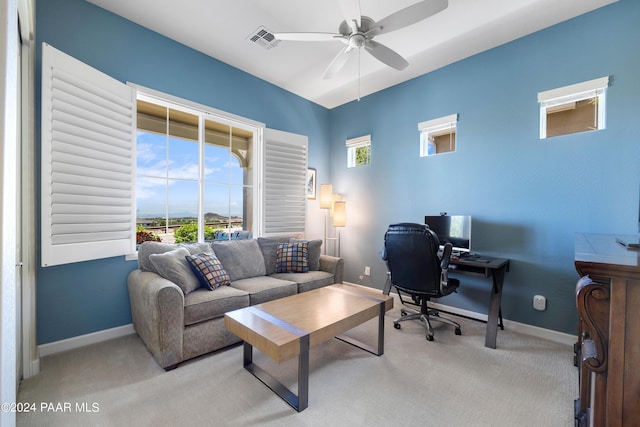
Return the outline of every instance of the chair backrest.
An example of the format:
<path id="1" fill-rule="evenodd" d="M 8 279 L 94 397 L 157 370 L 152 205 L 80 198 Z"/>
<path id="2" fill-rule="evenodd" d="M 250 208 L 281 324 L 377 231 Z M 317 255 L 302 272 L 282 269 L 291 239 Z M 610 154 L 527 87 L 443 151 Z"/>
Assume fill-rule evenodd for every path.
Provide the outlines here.
<path id="1" fill-rule="evenodd" d="M 425 225 L 410 223 L 391 224 L 385 234 L 385 256 L 393 285 L 403 290 L 414 291 L 434 296 L 440 295 L 441 271 L 440 260 L 438 256 L 439 242 L 437 235 Z"/>

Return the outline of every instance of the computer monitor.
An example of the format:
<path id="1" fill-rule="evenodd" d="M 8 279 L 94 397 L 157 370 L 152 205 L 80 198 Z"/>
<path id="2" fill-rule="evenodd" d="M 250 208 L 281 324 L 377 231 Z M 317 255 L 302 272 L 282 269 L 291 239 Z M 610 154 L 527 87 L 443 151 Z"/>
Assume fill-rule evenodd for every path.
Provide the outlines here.
<path id="1" fill-rule="evenodd" d="M 439 215 L 437 216 L 425 216 L 425 224 L 438 235 L 441 246 L 450 242 L 453 247 L 453 252 L 471 252 L 471 216 L 467 215 Z"/>

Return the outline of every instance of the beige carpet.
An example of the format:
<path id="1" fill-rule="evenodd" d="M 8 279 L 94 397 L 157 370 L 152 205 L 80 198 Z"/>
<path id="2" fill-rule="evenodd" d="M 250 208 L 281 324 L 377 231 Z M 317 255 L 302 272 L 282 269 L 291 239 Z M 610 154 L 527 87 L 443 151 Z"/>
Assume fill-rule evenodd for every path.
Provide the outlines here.
<path id="1" fill-rule="evenodd" d="M 573 365 L 572 347 L 505 330 L 498 333 L 498 350 L 484 348 L 485 324 L 460 318 L 463 336 L 454 335 L 452 327 L 435 323 L 435 342 L 425 340 L 425 330 L 416 322 L 404 322 L 401 330 L 394 330 L 392 320 L 400 315 L 397 305 L 385 318 L 385 355 L 377 357 L 335 339 L 311 350 L 309 407 L 299 414 L 242 367 L 242 346 L 237 346 L 181 364 L 175 371 L 165 372 L 159 367 L 136 335 L 132 335 L 42 358 L 40 374 L 22 382 L 18 396 L 20 402 L 35 403 L 36 412 L 17 414 L 18 426 L 360 426 L 573 426 L 573 400 L 577 395 L 577 370 Z M 277 376 L 282 382 L 295 386 L 295 360 L 276 365 L 254 350 L 254 361 Z M 351 331 L 349 335 L 374 343 L 377 323 L 375 319 Z"/>

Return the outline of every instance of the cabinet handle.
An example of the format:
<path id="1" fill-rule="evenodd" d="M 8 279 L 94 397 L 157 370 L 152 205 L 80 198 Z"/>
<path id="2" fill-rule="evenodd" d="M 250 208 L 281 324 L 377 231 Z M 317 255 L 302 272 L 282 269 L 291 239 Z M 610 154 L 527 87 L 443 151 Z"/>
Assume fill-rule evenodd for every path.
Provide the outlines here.
<path id="1" fill-rule="evenodd" d="M 582 357 L 584 362 L 588 359 L 595 359 L 597 355 L 594 341 L 592 340 L 584 340 L 582 343 Z"/>

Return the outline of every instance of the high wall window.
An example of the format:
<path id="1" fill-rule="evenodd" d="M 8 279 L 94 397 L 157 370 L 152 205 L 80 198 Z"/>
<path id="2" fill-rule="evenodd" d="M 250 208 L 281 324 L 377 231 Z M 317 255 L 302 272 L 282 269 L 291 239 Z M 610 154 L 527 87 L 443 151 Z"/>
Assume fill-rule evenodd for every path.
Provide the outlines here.
<path id="1" fill-rule="evenodd" d="M 346 141 L 347 151 L 347 167 L 350 168 L 358 166 L 362 166 L 370 164 L 371 160 L 371 135 L 367 135 L 361 137 L 350 139 Z"/>
<path id="2" fill-rule="evenodd" d="M 246 125 L 237 124 L 211 114 L 160 100 L 148 98 L 142 95 L 137 102 L 137 154 L 136 223 L 140 241 L 155 234 L 164 242 L 177 242 L 228 239 L 242 231 L 249 232 L 253 230 L 254 146 L 254 129 Z"/>
<path id="3" fill-rule="evenodd" d="M 443 153 L 456 151 L 456 140 L 457 114 L 451 115 L 419 123 L 418 127 L 420 134 L 420 156 L 423 157 Z"/>
<path id="4" fill-rule="evenodd" d="M 538 93 L 538 100 L 540 104 L 540 139 L 582 132 L 605 129 L 605 96 L 609 81 L 608 77 L 601 78 Z"/>

